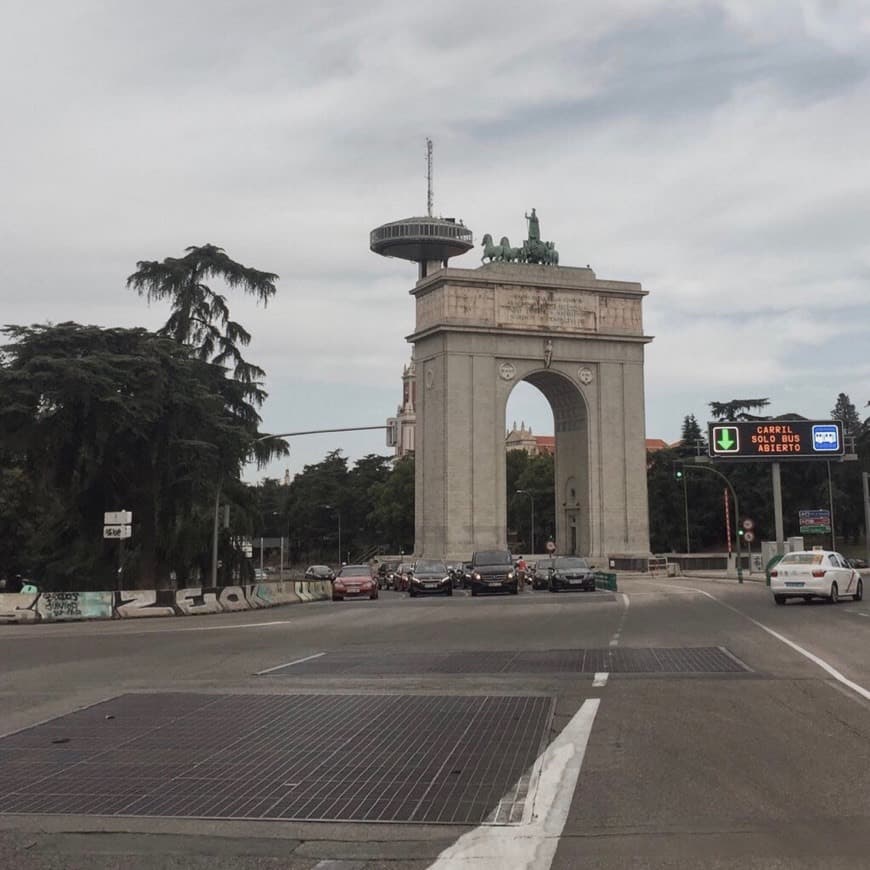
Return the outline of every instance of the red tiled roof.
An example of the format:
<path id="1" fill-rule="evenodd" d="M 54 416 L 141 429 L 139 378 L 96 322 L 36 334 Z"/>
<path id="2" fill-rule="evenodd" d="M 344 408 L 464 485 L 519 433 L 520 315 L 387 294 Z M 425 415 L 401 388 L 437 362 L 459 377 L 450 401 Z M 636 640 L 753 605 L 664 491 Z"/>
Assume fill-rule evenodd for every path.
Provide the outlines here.
<path id="1" fill-rule="evenodd" d="M 653 439 L 647 438 L 645 442 L 647 451 L 655 451 L 668 448 L 669 446 L 667 442 L 662 439 Z"/>

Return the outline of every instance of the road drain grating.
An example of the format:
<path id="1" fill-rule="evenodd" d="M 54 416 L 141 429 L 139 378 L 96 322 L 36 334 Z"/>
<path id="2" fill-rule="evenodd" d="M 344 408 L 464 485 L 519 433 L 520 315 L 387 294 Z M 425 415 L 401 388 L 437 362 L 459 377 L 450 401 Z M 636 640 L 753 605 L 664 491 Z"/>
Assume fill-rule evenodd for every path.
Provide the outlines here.
<path id="1" fill-rule="evenodd" d="M 445 651 L 429 653 L 404 653 L 397 657 L 364 651 L 330 653 L 272 672 L 271 676 L 351 676 L 422 674 L 593 674 L 598 672 L 664 674 L 714 674 L 747 672 L 747 668 L 724 648 L 714 647 L 679 648 L 616 648 L 524 651 Z"/>
<path id="2" fill-rule="evenodd" d="M 65 814 L 170 817 L 475 824 L 520 822 L 530 787 L 528 774 L 545 743 L 553 712 L 552 698 L 537 696 L 313 695 L 217 695 L 172 693 L 124 695 L 0 739 L 0 813 Z"/>

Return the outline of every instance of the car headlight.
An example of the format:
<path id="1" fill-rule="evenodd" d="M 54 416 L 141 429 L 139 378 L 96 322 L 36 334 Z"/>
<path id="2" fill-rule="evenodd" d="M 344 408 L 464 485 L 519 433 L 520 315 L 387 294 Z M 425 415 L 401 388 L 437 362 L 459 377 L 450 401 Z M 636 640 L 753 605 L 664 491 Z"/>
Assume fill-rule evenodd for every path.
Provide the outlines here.
<path id="1" fill-rule="evenodd" d="M 473 572 L 472 576 L 474 580 L 479 580 L 481 579 L 481 575 L 477 572 Z"/>
<path id="2" fill-rule="evenodd" d="M 509 571 L 507 576 L 509 580 L 510 579 L 513 579 L 514 577 L 515 576 L 513 571 Z"/>

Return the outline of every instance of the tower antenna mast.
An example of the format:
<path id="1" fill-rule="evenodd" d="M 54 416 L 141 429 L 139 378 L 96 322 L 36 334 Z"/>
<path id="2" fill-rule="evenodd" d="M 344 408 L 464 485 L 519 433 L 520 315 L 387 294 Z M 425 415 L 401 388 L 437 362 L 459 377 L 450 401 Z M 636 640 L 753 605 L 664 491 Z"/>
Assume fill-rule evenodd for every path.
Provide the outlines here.
<path id="1" fill-rule="evenodd" d="M 433 208 L 433 144 L 431 138 L 426 138 L 427 152 L 427 215 L 432 218 Z"/>

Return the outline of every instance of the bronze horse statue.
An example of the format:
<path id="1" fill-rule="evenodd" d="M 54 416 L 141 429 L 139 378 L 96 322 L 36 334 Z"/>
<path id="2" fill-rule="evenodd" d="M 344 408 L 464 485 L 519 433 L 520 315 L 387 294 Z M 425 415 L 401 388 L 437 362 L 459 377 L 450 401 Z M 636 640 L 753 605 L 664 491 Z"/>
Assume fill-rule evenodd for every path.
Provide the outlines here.
<path id="1" fill-rule="evenodd" d="M 483 254 L 481 260 L 484 261 L 488 258 L 490 262 L 492 262 L 503 259 L 503 246 L 493 244 L 492 236 L 488 233 L 483 236 L 482 240 Z"/>

